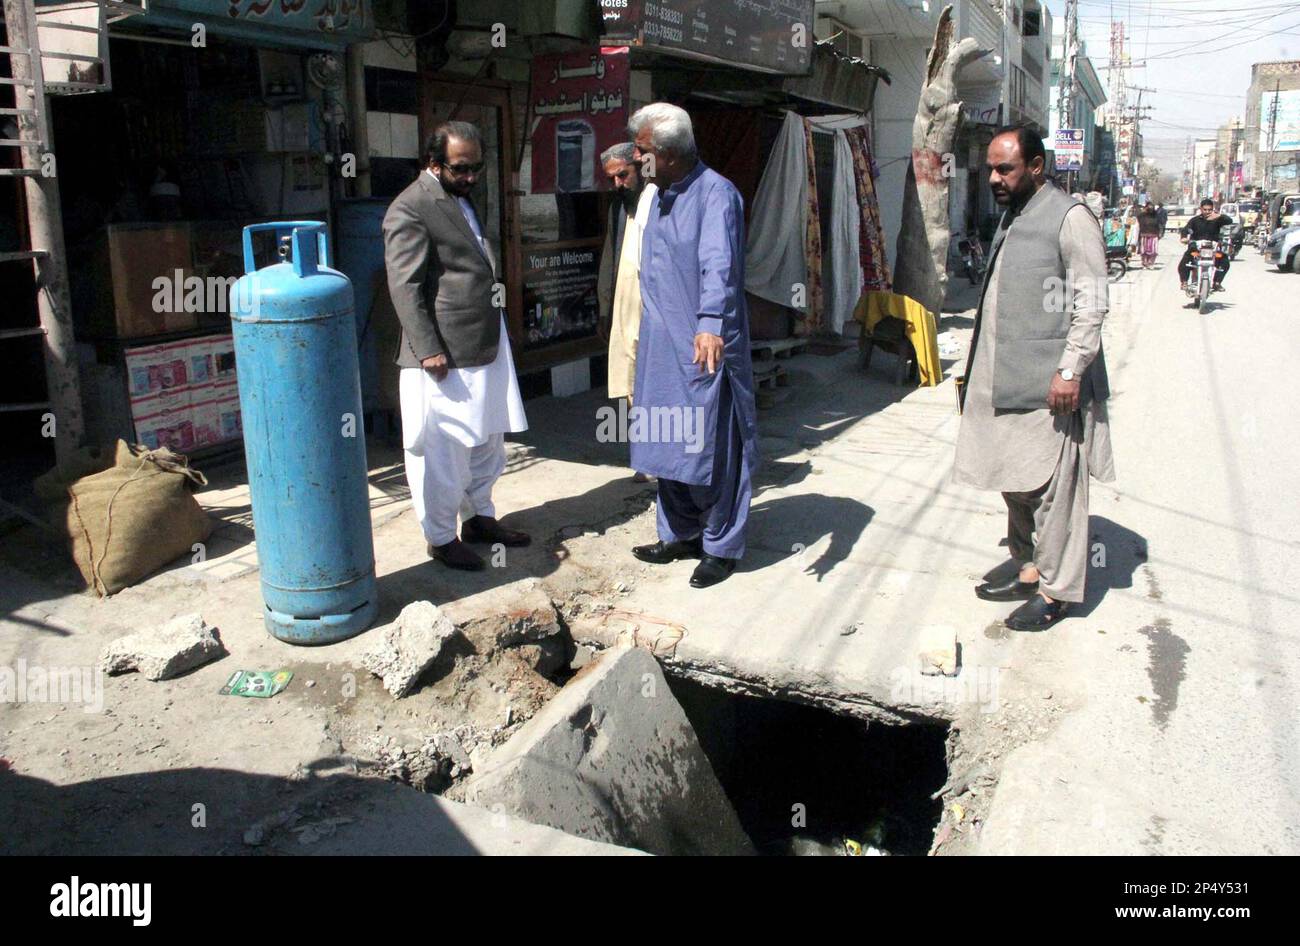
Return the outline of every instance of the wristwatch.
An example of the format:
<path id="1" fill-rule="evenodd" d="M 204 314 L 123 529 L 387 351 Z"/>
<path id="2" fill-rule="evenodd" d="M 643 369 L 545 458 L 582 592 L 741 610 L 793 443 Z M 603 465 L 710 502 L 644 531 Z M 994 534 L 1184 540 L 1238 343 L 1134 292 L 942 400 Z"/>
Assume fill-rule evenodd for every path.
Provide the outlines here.
<path id="1" fill-rule="evenodd" d="M 1063 381 L 1070 382 L 1076 379 L 1076 375 L 1069 367 L 1064 369 L 1057 369 Z"/>

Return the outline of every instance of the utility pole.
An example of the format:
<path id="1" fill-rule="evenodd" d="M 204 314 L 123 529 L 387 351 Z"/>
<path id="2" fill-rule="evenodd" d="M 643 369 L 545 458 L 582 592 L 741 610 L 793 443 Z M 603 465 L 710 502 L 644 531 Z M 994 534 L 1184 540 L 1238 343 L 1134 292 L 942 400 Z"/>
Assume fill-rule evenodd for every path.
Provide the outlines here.
<path id="1" fill-rule="evenodd" d="M 1141 103 L 1143 94 L 1149 92 L 1153 93 L 1157 90 L 1144 87 L 1136 86 L 1130 88 L 1138 93 L 1137 103 L 1132 108 L 1132 129 L 1131 133 L 1132 151 L 1132 176 L 1135 182 L 1135 189 L 1134 198 L 1141 190 L 1141 184 L 1138 178 L 1141 157 L 1140 138 L 1140 121 L 1146 117 L 1143 111 L 1144 107 Z M 1145 106 L 1145 109 L 1150 110 L 1152 106 Z"/>
<path id="2" fill-rule="evenodd" d="M 1115 21 L 1112 12 L 1110 41 L 1108 79 L 1110 87 L 1109 102 L 1109 124 L 1115 144 L 1115 169 L 1111 181 L 1109 203 L 1115 204 L 1115 186 L 1127 166 L 1130 155 L 1124 142 L 1124 126 L 1127 120 L 1126 81 L 1125 25 L 1123 21 Z"/>
<path id="3" fill-rule="evenodd" d="M 24 177 L 31 250 L 38 294 L 39 321 L 44 338 L 44 355 L 49 406 L 54 418 L 53 435 L 56 458 L 61 463 L 80 445 L 83 435 L 83 414 L 73 330 L 59 189 L 54 170 L 49 102 L 44 89 L 38 33 L 31 0 L 2 0 L 14 99 L 15 122 L 18 126 L 22 168 L 7 175 Z"/>
<path id="4" fill-rule="evenodd" d="M 1276 128 L 1280 95 L 1280 80 L 1276 80 L 1275 84 L 1274 97 L 1270 107 L 1268 156 L 1266 164 L 1266 171 L 1265 178 L 1270 192 L 1274 191 L 1273 168 L 1274 151 Z"/>
<path id="5" fill-rule="evenodd" d="M 1064 43 L 1064 72 L 1061 78 L 1058 102 L 1059 109 L 1058 120 L 1058 128 L 1074 128 L 1074 92 L 1076 76 L 1076 64 L 1078 45 L 1078 33 L 1077 0 L 1066 0 L 1066 25 Z M 1066 170 L 1066 192 L 1073 192 L 1073 171 Z"/>

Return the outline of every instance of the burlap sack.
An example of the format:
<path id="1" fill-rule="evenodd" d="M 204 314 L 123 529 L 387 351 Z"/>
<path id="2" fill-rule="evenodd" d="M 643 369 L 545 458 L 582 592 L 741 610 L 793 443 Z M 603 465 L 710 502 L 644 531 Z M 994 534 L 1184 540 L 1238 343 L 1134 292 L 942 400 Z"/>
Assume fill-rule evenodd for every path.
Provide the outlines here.
<path id="1" fill-rule="evenodd" d="M 76 449 L 60 463 L 34 479 L 34 491 L 39 498 L 47 502 L 67 503 L 68 499 L 68 487 L 77 480 L 102 471 L 113 465 L 115 453 L 106 446 L 89 446 Z"/>
<path id="2" fill-rule="evenodd" d="M 208 483 L 201 472 L 189 468 L 187 458 L 164 448 L 152 450 L 118 441 L 114 465 L 99 473 L 79 479 L 68 488 L 69 502 L 66 519 L 74 560 L 88 584 L 101 596 L 113 594 L 151 574 L 183 554 L 191 554 L 194 543 L 206 541 L 214 526 L 192 495 L 191 488 Z"/>

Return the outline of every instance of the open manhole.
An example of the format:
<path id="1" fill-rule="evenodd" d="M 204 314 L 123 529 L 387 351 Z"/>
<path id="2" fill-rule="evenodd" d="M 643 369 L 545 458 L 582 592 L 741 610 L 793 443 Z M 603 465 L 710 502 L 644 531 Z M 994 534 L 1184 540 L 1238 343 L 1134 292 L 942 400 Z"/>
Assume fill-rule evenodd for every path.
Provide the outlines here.
<path id="1" fill-rule="evenodd" d="M 842 854 L 859 844 L 863 853 L 927 855 L 942 814 L 942 801 L 929 798 L 946 782 L 945 727 L 937 725 L 888 725 L 837 714 L 826 709 L 790 701 L 732 693 L 669 674 L 670 688 L 686 713 L 719 780 L 756 848 L 765 855 Z"/>

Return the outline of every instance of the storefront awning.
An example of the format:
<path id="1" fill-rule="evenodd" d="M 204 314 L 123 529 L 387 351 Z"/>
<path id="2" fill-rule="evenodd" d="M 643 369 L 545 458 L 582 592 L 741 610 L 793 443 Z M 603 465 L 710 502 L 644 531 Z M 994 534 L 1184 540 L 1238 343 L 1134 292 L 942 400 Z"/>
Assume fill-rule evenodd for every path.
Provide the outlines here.
<path id="1" fill-rule="evenodd" d="M 153 27 L 182 31 L 191 36 L 195 24 L 201 24 L 210 35 L 232 38 L 263 45 L 321 49 L 335 49 L 369 39 L 374 33 L 373 0 L 150 0 L 147 12 L 130 18 L 130 28 Z"/>
<path id="2" fill-rule="evenodd" d="M 842 56 L 830 43 L 817 43 L 813 49 L 811 74 L 804 76 L 785 77 L 758 75 L 733 68 L 721 67 L 702 69 L 699 64 L 643 49 L 632 48 L 633 67 L 655 71 L 656 94 L 666 98 L 691 95 L 741 107 L 784 108 L 807 114 L 865 113 L 871 109 L 878 80 L 892 81 L 887 71 L 864 60 Z"/>

